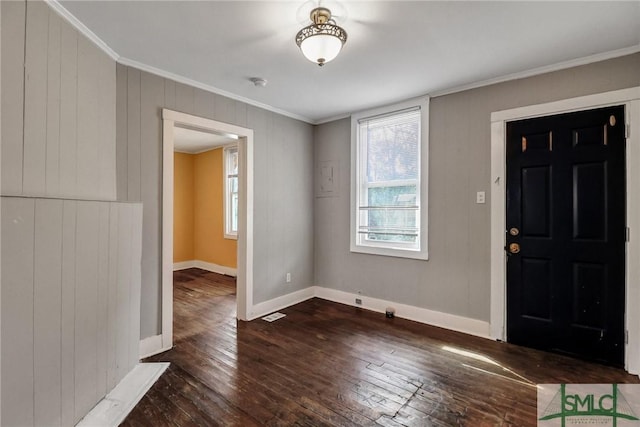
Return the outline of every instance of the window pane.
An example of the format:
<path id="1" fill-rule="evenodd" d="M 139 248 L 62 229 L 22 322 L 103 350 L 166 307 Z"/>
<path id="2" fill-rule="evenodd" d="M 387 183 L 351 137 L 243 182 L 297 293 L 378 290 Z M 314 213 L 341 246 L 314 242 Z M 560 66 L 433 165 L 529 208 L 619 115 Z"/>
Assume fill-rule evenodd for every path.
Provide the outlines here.
<path id="1" fill-rule="evenodd" d="M 418 179 L 419 173 L 419 146 L 420 130 L 419 113 L 404 114 L 400 119 L 390 120 L 390 118 L 366 121 L 361 125 L 366 127 L 366 161 L 367 169 L 366 176 L 369 183 L 398 180 Z"/>
<path id="2" fill-rule="evenodd" d="M 408 185 L 406 186 L 394 186 L 370 188 L 368 192 L 368 206 L 416 206 L 417 190 L 416 185 Z"/>
<path id="3" fill-rule="evenodd" d="M 231 199 L 231 231 L 233 232 L 237 232 L 238 228 L 238 195 L 237 193 L 233 193 Z"/>
<path id="4" fill-rule="evenodd" d="M 371 244 L 378 241 L 391 243 L 395 242 L 414 245 L 418 243 L 419 229 L 419 199 L 417 191 L 420 171 L 419 159 L 420 151 L 420 110 L 416 109 L 365 119 L 360 122 L 361 151 L 366 169 L 361 177 L 361 206 L 359 230 L 361 237 Z"/>
<path id="5" fill-rule="evenodd" d="M 352 135 L 351 142 L 352 153 L 351 162 L 352 169 L 355 173 L 351 190 L 351 227 L 350 248 L 352 252 L 420 259 L 428 259 L 427 246 L 427 191 L 426 172 L 429 164 L 420 164 L 428 151 L 428 132 L 422 127 L 428 120 L 429 98 L 422 98 L 409 101 L 352 115 L 351 122 Z"/>
<path id="6" fill-rule="evenodd" d="M 226 203 L 225 220 L 225 235 L 233 235 L 237 234 L 238 224 L 238 167 L 238 151 L 237 147 L 227 147 L 225 150 L 225 173 L 226 177 L 225 196 Z"/>
<path id="7" fill-rule="evenodd" d="M 370 188 L 368 192 L 368 224 L 366 238 L 372 240 L 398 242 L 416 242 L 418 237 L 417 220 L 417 215 L 419 211 L 416 206 L 417 192 L 417 185 Z"/>
<path id="8" fill-rule="evenodd" d="M 237 175 L 238 173 L 238 153 L 237 148 L 232 148 L 234 149 L 228 149 L 227 152 L 227 175 Z"/>

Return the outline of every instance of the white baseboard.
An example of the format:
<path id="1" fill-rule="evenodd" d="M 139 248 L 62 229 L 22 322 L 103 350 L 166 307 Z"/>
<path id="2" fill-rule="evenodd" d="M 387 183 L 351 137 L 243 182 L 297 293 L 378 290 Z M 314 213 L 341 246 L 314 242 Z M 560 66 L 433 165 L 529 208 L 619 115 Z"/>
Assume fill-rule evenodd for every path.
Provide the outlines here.
<path id="1" fill-rule="evenodd" d="M 307 288 L 290 293 L 264 302 L 253 305 L 252 309 L 250 311 L 250 316 L 249 320 L 255 319 L 281 309 L 286 308 L 299 303 L 305 301 L 314 297 L 314 287 L 312 286 Z"/>
<path id="2" fill-rule="evenodd" d="M 169 363 L 163 362 L 161 363 L 142 363 L 137 365 L 120 381 L 116 387 L 103 398 L 75 427 L 94 427 L 92 426 L 116 427 L 120 425 L 135 406 L 168 367 Z"/>
<path id="3" fill-rule="evenodd" d="M 460 332 L 484 338 L 490 339 L 490 327 L 489 322 L 479 320 L 399 303 L 365 296 L 319 286 L 313 286 L 254 305 L 251 311 L 251 320 L 296 304 L 315 297 L 377 312 L 384 313 L 387 307 L 393 307 L 395 311 L 395 316 L 401 318 Z M 362 305 L 355 304 L 355 298 L 362 299 Z"/>
<path id="4" fill-rule="evenodd" d="M 177 271 L 186 269 L 191 268 L 197 268 L 216 273 L 230 276 L 237 277 L 237 269 L 225 266 L 221 266 L 216 264 L 203 261 L 199 260 L 192 260 L 175 263 L 173 265 L 173 271 Z"/>
<path id="5" fill-rule="evenodd" d="M 401 318 L 460 332 L 484 338 L 490 339 L 490 326 L 488 322 L 456 315 L 440 312 L 428 309 L 346 292 L 319 286 L 315 286 L 315 296 L 322 299 L 362 308 L 377 312 L 384 313 L 387 307 L 393 307 L 395 310 L 395 316 Z M 355 298 L 362 299 L 362 305 L 355 304 Z"/>
<path id="6" fill-rule="evenodd" d="M 187 261 L 179 262 L 173 264 L 173 271 L 177 271 L 195 267 L 195 262 L 196 261 L 192 260 L 191 261 Z"/>

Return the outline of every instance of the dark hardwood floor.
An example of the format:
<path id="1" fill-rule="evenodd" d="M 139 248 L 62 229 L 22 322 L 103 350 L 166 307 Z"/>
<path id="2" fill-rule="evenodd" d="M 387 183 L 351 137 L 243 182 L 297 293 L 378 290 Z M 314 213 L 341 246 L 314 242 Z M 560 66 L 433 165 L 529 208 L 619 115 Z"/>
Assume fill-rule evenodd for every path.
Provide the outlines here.
<path id="1" fill-rule="evenodd" d="M 174 348 L 146 361 L 168 361 L 172 364 L 122 424 L 126 426 L 199 426 L 220 425 L 253 426 L 264 425 L 305 426 L 379 425 L 390 426 L 536 426 L 536 383 L 639 383 L 638 377 L 629 375 L 622 370 L 458 333 L 401 319 L 387 319 L 381 314 L 316 299 L 282 310 L 288 316 L 273 323 L 263 321 L 239 322 L 235 321 L 235 281 L 231 278 L 194 269 L 174 273 Z"/>

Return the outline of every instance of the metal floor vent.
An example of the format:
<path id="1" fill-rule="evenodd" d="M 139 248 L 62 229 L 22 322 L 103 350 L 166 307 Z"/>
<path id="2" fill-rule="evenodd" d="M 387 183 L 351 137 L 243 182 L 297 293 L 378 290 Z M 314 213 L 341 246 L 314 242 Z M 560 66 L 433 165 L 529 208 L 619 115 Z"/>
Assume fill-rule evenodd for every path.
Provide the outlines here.
<path id="1" fill-rule="evenodd" d="M 282 318 L 286 316 L 287 315 L 279 312 L 275 312 L 262 318 L 262 320 L 264 320 L 268 322 L 272 322 Z"/>

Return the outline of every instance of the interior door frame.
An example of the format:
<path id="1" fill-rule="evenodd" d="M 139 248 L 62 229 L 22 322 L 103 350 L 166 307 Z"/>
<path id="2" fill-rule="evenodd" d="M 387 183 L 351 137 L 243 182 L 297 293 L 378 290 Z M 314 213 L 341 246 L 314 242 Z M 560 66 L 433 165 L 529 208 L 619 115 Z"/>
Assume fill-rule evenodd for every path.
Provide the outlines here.
<path id="1" fill-rule="evenodd" d="M 625 328 L 627 336 L 625 347 L 625 369 L 631 374 L 640 374 L 640 293 L 640 86 L 631 88 L 540 104 L 493 112 L 491 114 L 491 252 L 490 335 L 493 339 L 506 341 L 506 254 L 504 250 L 505 242 L 506 218 L 506 123 L 512 121 L 617 105 L 625 105 L 626 145 L 626 224 L 630 231 L 630 237 L 626 244 L 625 283 Z"/>
<path id="2" fill-rule="evenodd" d="M 237 277 L 236 293 L 237 305 L 237 318 L 241 320 L 249 320 L 253 302 L 253 213 L 254 199 L 253 148 L 254 138 L 253 131 L 254 130 L 163 108 L 162 112 L 163 129 L 162 242 L 162 348 L 161 352 L 170 349 L 173 344 L 173 238 L 174 144 L 174 126 L 177 124 L 200 130 L 234 135 L 238 137 L 239 183 Z"/>

